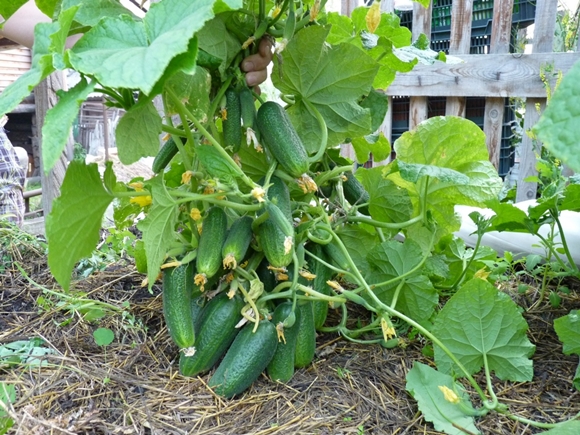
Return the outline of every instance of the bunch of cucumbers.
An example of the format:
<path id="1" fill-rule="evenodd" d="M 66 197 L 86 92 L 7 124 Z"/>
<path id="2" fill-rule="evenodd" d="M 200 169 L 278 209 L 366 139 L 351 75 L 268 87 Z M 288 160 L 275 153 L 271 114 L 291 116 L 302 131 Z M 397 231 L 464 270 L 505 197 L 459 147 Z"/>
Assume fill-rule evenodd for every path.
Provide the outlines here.
<path id="1" fill-rule="evenodd" d="M 315 357 L 316 331 L 324 326 L 329 307 L 338 307 L 345 301 L 332 285 L 337 270 L 348 270 L 349 265 L 332 239 L 321 232 L 317 238 L 312 211 L 313 203 L 318 213 L 326 215 L 333 206 L 334 185 L 341 185 L 342 204 L 351 204 L 355 210 L 367 212 L 368 194 L 351 171 L 337 171 L 335 162 L 327 152 L 317 161 L 312 161 L 283 107 L 272 101 L 263 102 L 257 111 L 251 90 L 230 87 L 224 93 L 221 121 L 222 130 L 220 144 L 232 157 L 245 145 L 244 130 L 251 129 L 266 153 L 269 166 L 265 176 L 256 181 L 257 190 L 263 189 L 264 195 L 251 197 L 252 210 L 243 212 L 224 204 L 198 201 L 189 205 L 200 212 L 192 233 L 192 248 L 163 270 L 163 310 L 170 337 L 180 349 L 179 370 L 183 376 L 196 376 L 215 369 L 208 384 L 219 395 L 231 397 L 245 391 L 264 371 L 272 381 L 289 382 L 296 368 L 307 367 Z M 155 159 L 153 170 L 162 174 L 179 150 L 173 139 L 169 139 Z M 296 187 L 306 178 L 315 189 L 300 190 Z M 224 193 L 228 201 L 244 202 L 239 196 Z M 298 199 L 292 196 L 295 191 L 301 192 Z"/>

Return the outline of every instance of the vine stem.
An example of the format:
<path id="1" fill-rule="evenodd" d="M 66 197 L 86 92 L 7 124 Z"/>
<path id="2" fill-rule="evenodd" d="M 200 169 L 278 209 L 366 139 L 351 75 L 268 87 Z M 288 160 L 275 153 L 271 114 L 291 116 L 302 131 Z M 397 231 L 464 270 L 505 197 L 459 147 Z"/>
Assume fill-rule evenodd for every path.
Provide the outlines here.
<path id="1" fill-rule="evenodd" d="M 317 152 L 314 156 L 308 158 L 309 163 L 314 163 L 320 160 L 326 151 L 328 139 L 328 135 L 327 126 L 323 118 L 320 113 L 312 103 L 305 99 L 301 100 L 305 105 L 315 116 L 319 125 L 321 136 L 319 148 Z"/>
<path id="2" fill-rule="evenodd" d="M 419 323 L 402 313 L 392 308 L 381 302 L 372 290 L 369 285 L 363 277 L 350 256 L 346 248 L 338 236 L 333 232 L 334 239 L 344 255 L 358 281 L 364 288 L 369 296 L 380 310 L 386 311 L 389 314 L 399 318 L 418 330 L 422 334 L 442 349 L 465 376 L 476 391 L 483 400 L 488 400 L 484 392 L 464 366 L 452 352 L 434 335 Z"/>
<path id="3" fill-rule="evenodd" d="M 559 212 L 557 211 L 556 213 L 552 213 L 559 230 L 562 245 L 564 248 L 565 254 L 569 263 L 569 266 L 578 273 L 579 270 L 571 256 L 571 255 L 561 222 L 559 218 Z"/>
<path id="4" fill-rule="evenodd" d="M 168 93 L 176 106 L 180 107 L 195 126 L 210 142 L 220 154 L 235 171 L 244 182 L 247 185 L 253 189 L 257 186 L 242 170 L 216 139 L 208 132 L 202 124 L 184 105 L 175 94 L 173 90 L 169 90 Z"/>

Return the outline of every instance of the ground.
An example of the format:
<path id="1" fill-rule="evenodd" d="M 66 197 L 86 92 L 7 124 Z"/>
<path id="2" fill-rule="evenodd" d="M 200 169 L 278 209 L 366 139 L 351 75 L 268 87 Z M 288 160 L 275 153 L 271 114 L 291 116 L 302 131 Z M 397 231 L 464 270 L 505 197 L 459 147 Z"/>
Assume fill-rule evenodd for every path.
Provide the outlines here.
<path id="1" fill-rule="evenodd" d="M 316 359 L 310 367 L 299 370 L 287 385 L 271 383 L 264 375 L 243 395 L 230 401 L 217 397 L 206 386 L 209 375 L 187 379 L 178 374 L 177 349 L 170 341 L 162 316 L 160 289 L 156 284 L 152 293 L 141 287 L 142 277 L 130 263 L 121 261 L 74 283 L 74 291 L 87 293 L 85 297 L 119 306 L 128 301 L 127 309 L 90 324 L 77 314 L 66 312 L 72 305 L 81 310 L 81 301 L 57 299 L 46 291 L 59 289 L 47 270 L 45 253 L 24 243 L 25 249 L 11 244 L 0 253 L 4 257 L 0 275 L 0 345 L 39 336 L 53 351 L 46 367 L 0 366 L 0 378 L 6 384 L 16 385 L 17 399 L 7 410 L 16 423 L 13 429 L 19 434 L 319 434 L 439 434 L 421 416 L 414 401 L 405 390 L 405 376 L 414 361 L 430 362 L 422 353 L 421 342 L 410 342 L 406 348 L 386 349 L 379 346 L 362 346 L 345 341 L 334 335 L 319 334 Z M 538 347 L 534 357 L 535 377 L 532 383 L 495 382 L 499 398 L 522 416 L 548 422 L 556 422 L 580 412 L 580 392 L 573 388 L 572 381 L 578 362 L 578 356 L 565 356 L 552 327 L 553 319 L 580 307 L 579 284 L 573 281 L 571 295 L 565 297 L 559 310 L 543 304 L 523 312 L 530 325 L 529 338 Z M 477 425 L 483 434 L 533 434 L 541 431 L 493 414 L 477 420 Z M 108 347 L 98 347 L 92 335 L 97 327 L 107 327 L 115 333 L 115 340 Z M 537 295 L 531 290 L 517 300 L 525 308 L 531 307 Z M 23 266 L 22 271 L 6 260 L 8 254 Z"/>

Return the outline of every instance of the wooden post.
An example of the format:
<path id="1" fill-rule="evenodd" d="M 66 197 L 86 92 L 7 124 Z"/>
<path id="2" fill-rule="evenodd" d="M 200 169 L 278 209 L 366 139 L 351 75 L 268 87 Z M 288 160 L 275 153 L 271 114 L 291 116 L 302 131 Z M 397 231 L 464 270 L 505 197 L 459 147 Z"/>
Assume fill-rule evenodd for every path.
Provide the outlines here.
<path id="1" fill-rule="evenodd" d="M 539 115 L 537 111 L 536 106 L 544 107 L 546 103 L 546 98 L 528 98 L 526 101 L 526 112 L 524 122 L 524 133 L 520 147 L 520 155 L 519 174 L 517 184 L 516 202 L 532 199 L 536 199 L 537 189 L 537 184 L 523 181 L 528 177 L 537 175 L 536 164 L 536 157 L 535 152 L 539 152 L 539 149 L 534 149 L 534 140 L 527 133 L 539 119 Z M 551 52 L 556 22 L 557 2 L 550 0 L 537 0 L 532 53 L 538 53 Z M 537 143 L 538 148 L 541 148 L 541 144 Z"/>
<path id="2" fill-rule="evenodd" d="M 486 142 L 491 162 L 498 170 L 500 161 L 503 120 L 505 105 L 505 98 L 499 97 L 497 98 L 487 98 L 485 103 L 484 122 L 484 131 L 486 135 Z M 512 22 L 513 0 L 495 0 L 494 7 L 490 48 L 490 54 L 494 54 L 509 53 L 510 49 Z"/>
<path id="3" fill-rule="evenodd" d="M 427 35 L 431 35 L 432 6 L 432 2 L 427 9 L 415 2 L 413 8 L 412 40 L 416 40 L 422 32 Z M 409 130 L 413 129 L 420 123 L 428 118 L 428 112 L 427 97 L 411 97 L 410 100 L 409 126 Z"/>
<path id="4" fill-rule="evenodd" d="M 56 91 L 65 88 L 63 72 L 57 71 L 49 76 L 38 85 L 34 90 L 36 108 L 37 132 L 37 140 L 39 144 L 40 156 L 40 171 L 42 191 L 42 205 L 44 216 L 46 216 L 50 213 L 52 206 L 52 201 L 60 195 L 60 189 L 66 170 L 68 160 L 66 154 L 66 149 L 61 155 L 52 169 L 46 175 L 44 169 L 42 155 L 42 129 L 47 111 L 57 103 Z"/>
<path id="5" fill-rule="evenodd" d="M 452 3 L 451 34 L 449 53 L 451 55 L 466 54 L 470 54 L 471 36 L 471 29 L 473 5 L 473 0 L 466 0 L 462 1 L 455 1 Z M 453 116 L 465 117 L 466 107 L 466 97 L 449 97 L 446 101 L 446 115 Z"/>
<path id="6" fill-rule="evenodd" d="M 108 121 L 107 108 L 105 104 L 105 99 L 103 95 L 102 105 L 103 123 L 104 146 L 104 156 L 106 162 L 110 160 L 109 151 L 110 146 L 109 139 L 109 125 Z"/>

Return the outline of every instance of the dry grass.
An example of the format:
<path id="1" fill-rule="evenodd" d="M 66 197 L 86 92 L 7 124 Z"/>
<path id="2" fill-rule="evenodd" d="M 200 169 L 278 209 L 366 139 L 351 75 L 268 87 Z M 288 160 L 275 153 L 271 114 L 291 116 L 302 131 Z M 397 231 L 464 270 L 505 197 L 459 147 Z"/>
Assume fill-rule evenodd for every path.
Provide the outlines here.
<path id="1" fill-rule="evenodd" d="M 15 385 L 18 392 L 17 401 L 7 409 L 16 422 L 13 432 L 19 434 L 301 434 L 438 434 L 418 413 L 416 404 L 405 391 L 405 376 L 415 360 L 427 363 L 417 343 L 391 350 L 375 346 L 361 346 L 327 335 L 319 335 L 317 357 L 310 367 L 298 371 L 287 385 L 273 383 L 263 376 L 242 396 L 230 401 L 216 396 L 205 386 L 209 375 L 187 379 L 179 375 L 177 368 L 177 349 L 170 341 L 162 319 L 159 289 L 150 294 L 140 287 L 141 277 L 129 267 L 115 267 L 76 283 L 76 290 L 86 291 L 89 297 L 118 305 L 129 301 L 129 313 L 142 323 L 132 327 L 121 314 L 109 316 L 96 324 L 89 324 L 76 316 L 66 326 L 58 326 L 68 316 L 60 310 L 40 310 L 36 301 L 43 291 L 31 284 L 15 268 L 0 275 L 0 344 L 40 336 L 56 353 L 49 357 L 49 367 L 14 368 L 0 372 L 3 381 Z M 543 306 L 525 314 L 530 326 L 530 338 L 537 346 L 534 381 L 523 384 L 498 381 L 495 385 L 499 398 L 522 416 L 550 422 L 559 421 L 580 412 L 580 395 L 572 386 L 572 379 L 579 359 L 562 355 L 561 346 L 552 329 L 552 320 L 573 308 L 580 308 L 580 300 L 577 293 L 564 301 L 564 310 L 554 310 Z M 479 420 L 477 424 L 483 434 L 532 434 L 540 431 L 493 414 Z M 26 261 L 26 271 L 35 281 L 48 288 L 56 288 L 42 256 L 32 254 Z M 105 349 L 95 345 L 92 334 L 97 327 L 107 327 L 115 331 L 115 341 Z"/>

